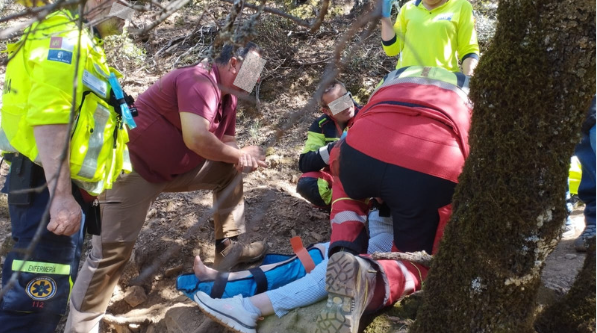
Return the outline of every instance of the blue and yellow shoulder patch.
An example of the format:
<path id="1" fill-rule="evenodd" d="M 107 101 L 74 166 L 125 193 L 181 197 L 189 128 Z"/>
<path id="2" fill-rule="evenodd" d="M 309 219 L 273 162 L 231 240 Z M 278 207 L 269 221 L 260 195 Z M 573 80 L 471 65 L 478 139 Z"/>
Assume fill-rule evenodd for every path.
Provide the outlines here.
<path id="1" fill-rule="evenodd" d="M 67 38 L 61 37 L 51 37 L 50 42 L 48 55 L 47 60 L 60 62 L 62 63 L 71 64 L 73 55 L 74 45 L 73 41 Z"/>

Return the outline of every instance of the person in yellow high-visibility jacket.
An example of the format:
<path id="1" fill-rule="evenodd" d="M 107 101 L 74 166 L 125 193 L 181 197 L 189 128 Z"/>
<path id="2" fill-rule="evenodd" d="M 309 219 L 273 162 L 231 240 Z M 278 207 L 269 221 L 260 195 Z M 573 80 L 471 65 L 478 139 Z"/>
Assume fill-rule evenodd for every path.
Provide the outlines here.
<path id="1" fill-rule="evenodd" d="M 383 49 L 388 56 L 399 56 L 396 69 L 408 66 L 419 66 L 440 67 L 452 72 L 460 72 L 459 61 L 461 65 L 463 74 L 471 76 L 479 60 L 479 48 L 472 5 L 466 0 L 412 0 L 403 5 L 393 25 L 390 17 L 393 0 L 382 0 L 381 36 Z"/>
<path id="2" fill-rule="evenodd" d="M 120 118 L 110 103 L 111 87 L 108 78 L 111 73 L 120 76 L 116 71 L 108 67 L 99 37 L 121 32 L 124 21 L 117 18 L 107 18 L 114 0 L 89 0 L 85 9 L 85 18 L 93 22 L 104 21 L 95 25 L 99 36 L 94 36 L 88 28 L 78 29 L 79 14 L 73 9 L 61 9 L 26 28 L 20 40 L 7 46 L 9 56 L 2 98 L 0 146 L 11 166 L 3 191 L 7 193 L 12 226 L 12 236 L 15 242 L 14 249 L 7 255 L 2 272 L 2 296 L 0 303 L 0 333 L 11 332 L 54 332 L 61 317 L 65 313 L 72 284 L 76 277 L 83 238 L 83 223 L 89 224 L 93 219 L 93 196 L 110 187 L 116 175 L 131 168 L 127 167 L 126 132 L 119 123 Z M 23 253 L 35 236 L 39 225 L 42 236 L 27 259 Z M 6 285 L 15 271 L 20 275 L 13 286 Z M 72 130 L 67 131 L 73 110 L 75 117 Z M 70 142 L 65 160 L 62 157 L 66 142 Z M 44 216 L 49 205 L 49 219 Z"/>

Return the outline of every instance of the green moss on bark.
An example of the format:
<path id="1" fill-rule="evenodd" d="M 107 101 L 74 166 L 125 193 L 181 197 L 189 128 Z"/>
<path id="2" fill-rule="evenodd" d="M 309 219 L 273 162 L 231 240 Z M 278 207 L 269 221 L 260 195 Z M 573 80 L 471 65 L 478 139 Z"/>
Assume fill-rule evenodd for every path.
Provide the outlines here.
<path id="1" fill-rule="evenodd" d="M 362 333 L 385 333 L 389 332 L 398 333 L 406 332 L 407 328 L 411 325 L 416 316 L 418 310 L 421 304 L 422 298 L 419 293 L 411 295 L 394 304 L 392 307 L 386 308 L 379 312 L 365 316 L 362 320 L 365 327 Z"/>
<path id="2" fill-rule="evenodd" d="M 469 137 L 471 153 L 466 163 L 454 196 L 452 217 L 426 283 L 424 301 L 412 330 L 417 333 L 432 332 L 533 332 L 534 299 L 540 283 L 540 273 L 546 257 L 554 247 L 565 216 L 564 196 L 569 158 L 579 137 L 580 125 L 595 89 L 595 3 L 591 0 L 580 0 L 575 2 L 516 0 L 501 0 L 498 12 L 498 25 L 494 40 L 482 59 L 471 84 L 471 99 L 475 105 Z"/>

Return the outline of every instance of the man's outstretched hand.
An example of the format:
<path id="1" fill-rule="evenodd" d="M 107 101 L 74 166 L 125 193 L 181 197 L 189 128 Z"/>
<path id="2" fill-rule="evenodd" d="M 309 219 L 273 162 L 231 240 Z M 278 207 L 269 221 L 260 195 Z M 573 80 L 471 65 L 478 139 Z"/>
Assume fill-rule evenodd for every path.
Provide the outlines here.
<path id="1" fill-rule="evenodd" d="M 264 150 L 260 147 L 256 146 L 248 146 L 241 149 L 242 154 L 238 161 L 236 165 L 236 169 L 240 172 L 247 173 L 254 171 L 259 167 L 267 167 L 267 163 L 265 161 L 265 154 Z"/>

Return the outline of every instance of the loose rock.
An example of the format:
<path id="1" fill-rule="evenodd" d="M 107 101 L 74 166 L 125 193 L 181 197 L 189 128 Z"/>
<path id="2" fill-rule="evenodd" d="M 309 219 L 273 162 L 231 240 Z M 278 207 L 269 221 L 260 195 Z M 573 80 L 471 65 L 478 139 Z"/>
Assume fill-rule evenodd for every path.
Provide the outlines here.
<path id="1" fill-rule="evenodd" d="M 124 299 L 126 303 L 133 307 L 133 308 L 147 300 L 147 296 L 144 289 L 140 286 L 133 286 L 129 288 L 128 288 L 126 292 L 126 295 Z"/>

